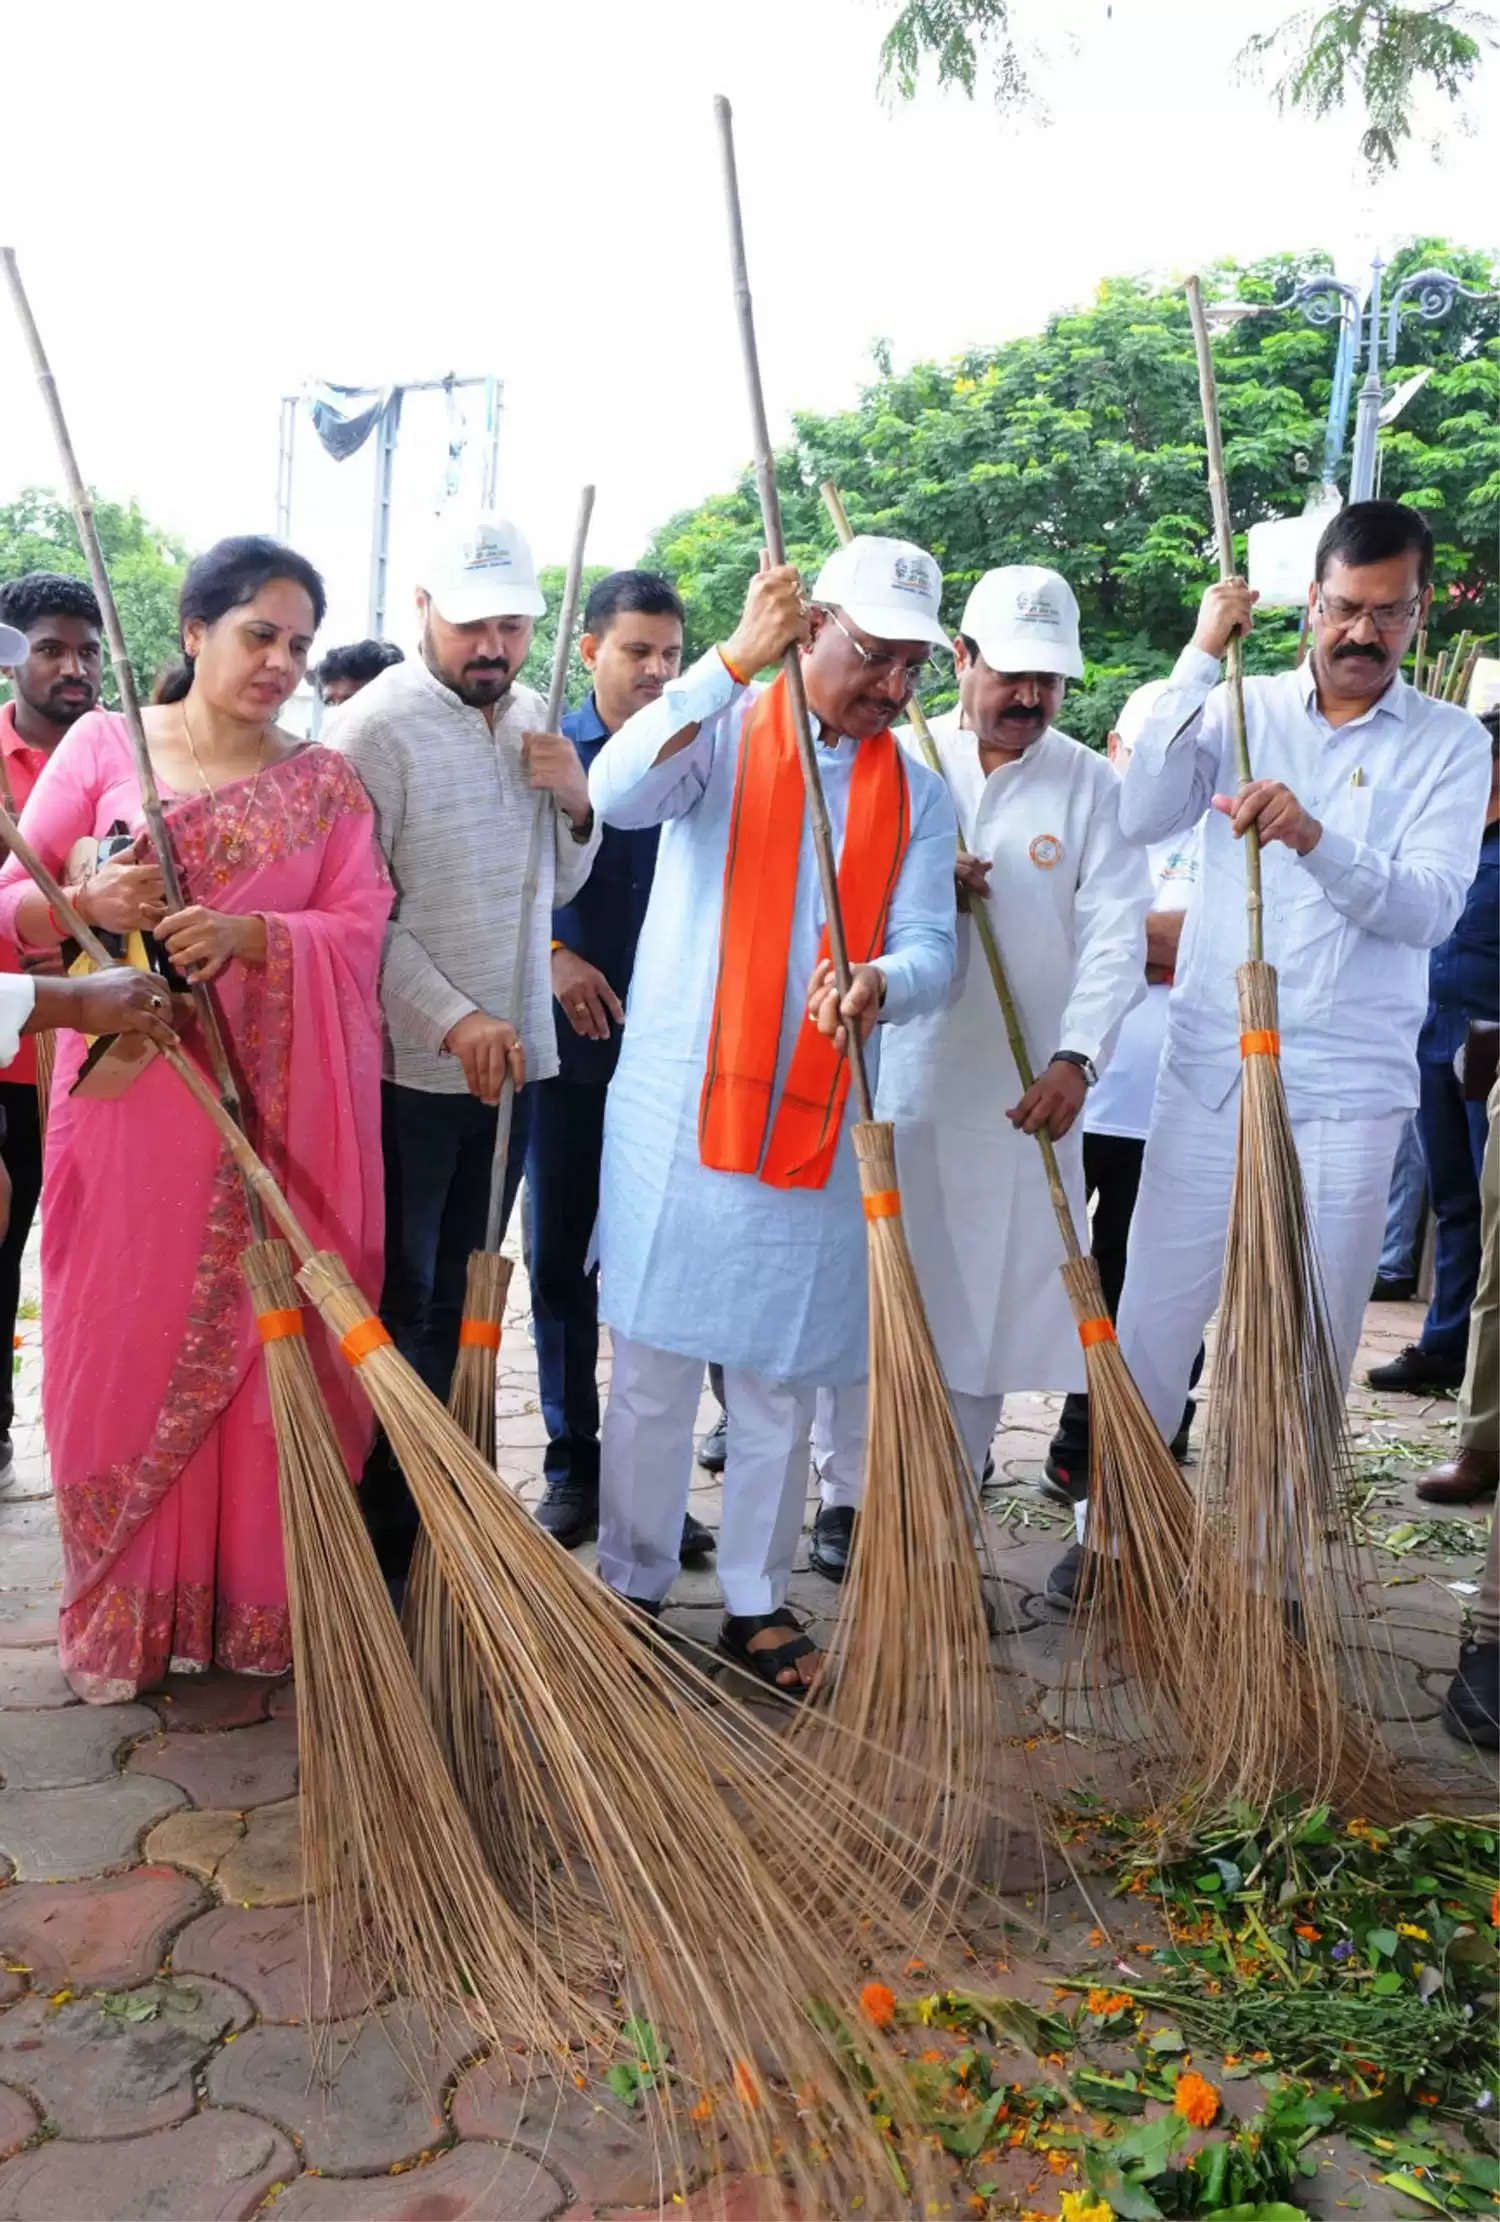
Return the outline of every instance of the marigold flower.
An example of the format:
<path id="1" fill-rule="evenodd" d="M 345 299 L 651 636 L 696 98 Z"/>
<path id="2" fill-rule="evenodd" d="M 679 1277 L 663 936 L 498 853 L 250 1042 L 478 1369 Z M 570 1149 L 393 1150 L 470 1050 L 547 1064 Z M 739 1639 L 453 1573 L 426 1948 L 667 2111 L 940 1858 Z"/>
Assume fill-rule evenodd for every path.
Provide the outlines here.
<path id="1" fill-rule="evenodd" d="M 1052 2172 L 1059 2175 L 1068 2172 L 1072 2164 L 1069 2155 L 1061 2149 L 1053 2148 L 1046 2153 L 1047 2165 Z"/>
<path id="2" fill-rule="evenodd" d="M 1430 1941 L 1429 1933 L 1421 1926 L 1406 1922 L 1397 1922 L 1397 1929 L 1398 1935 L 1422 1941 Z"/>
<path id="3" fill-rule="evenodd" d="M 1107 2019 L 1131 2007 L 1134 2002 L 1131 1994 L 1096 1988 L 1087 1993 L 1086 2006 L 1089 2013 L 1101 2019 Z"/>
<path id="4" fill-rule="evenodd" d="M 1310 1942 L 1320 1941 L 1321 1931 L 1309 1923 L 1297 1923 L 1295 1927 L 1295 1934 Z"/>
<path id="5" fill-rule="evenodd" d="M 1114 2211 L 1090 2189 L 1062 2192 L 1060 2210 L 1061 2222 L 1113 2222 Z"/>
<path id="6" fill-rule="evenodd" d="M 895 2018 L 896 2002 L 893 1992 L 887 1985 L 872 1981 L 863 1987 L 860 1994 L 860 2004 L 867 2018 L 876 2026 L 882 2028 L 887 2027 Z"/>
<path id="7" fill-rule="evenodd" d="M 705 2094 L 690 2110 L 690 2118 L 696 2121 L 708 2120 L 713 2114 L 713 2102 L 709 2096 Z"/>
<path id="8" fill-rule="evenodd" d="M 1174 2095 L 1174 2111 L 1193 2127 L 1206 2129 L 1214 2123 L 1220 2107 L 1220 2092 L 1204 2078 L 1193 2071 L 1187 2071 L 1178 2077 Z"/>

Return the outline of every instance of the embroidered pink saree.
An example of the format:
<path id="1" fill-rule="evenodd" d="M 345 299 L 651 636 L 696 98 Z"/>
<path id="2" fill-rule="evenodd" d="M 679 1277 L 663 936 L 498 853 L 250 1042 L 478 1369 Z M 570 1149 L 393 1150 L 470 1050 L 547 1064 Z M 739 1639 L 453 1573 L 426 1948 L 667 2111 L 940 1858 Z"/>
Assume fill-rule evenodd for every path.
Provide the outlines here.
<path id="1" fill-rule="evenodd" d="M 278 1674 L 291 1664 L 273 1433 L 264 1372 L 239 1259 L 250 1237 L 242 1187 L 214 1132 L 159 1059 L 117 1100 L 77 1099 L 68 1093 L 86 1048 L 80 1035 L 59 1034 L 42 1197 L 43 1405 L 65 1555 L 59 1659 L 77 1693 L 95 1703 L 123 1700 L 175 1670 Z M 247 782 L 168 804 L 187 901 L 266 918 L 267 963 L 232 963 L 214 984 L 253 1139 L 319 1245 L 337 1249 L 373 1298 L 381 1283 L 380 1024 L 375 986 L 391 894 L 363 787 L 340 755 L 311 745 Z M 80 837 L 142 820 L 124 721 L 100 711 L 78 721 L 50 760 L 22 818 L 28 838 L 55 871 Z M 311 1314 L 309 1341 L 354 1476 L 372 1433 L 364 1401 Z M 0 933 L 12 938 L 25 873 L 11 860 L 0 874 Z"/>

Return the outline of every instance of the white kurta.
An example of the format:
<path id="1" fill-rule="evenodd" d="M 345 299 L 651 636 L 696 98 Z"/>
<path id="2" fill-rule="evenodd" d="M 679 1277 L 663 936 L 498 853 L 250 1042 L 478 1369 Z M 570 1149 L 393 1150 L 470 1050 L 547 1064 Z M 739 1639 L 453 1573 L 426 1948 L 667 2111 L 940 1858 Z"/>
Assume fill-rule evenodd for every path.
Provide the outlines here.
<path id="1" fill-rule="evenodd" d="M 1058 1269 L 1064 1257 L 1037 1141 L 1013 1127 L 1005 1116 L 1023 1093 L 982 949 L 969 919 L 960 918 L 956 976 L 945 1008 L 903 1029 L 887 1046 L 878 1093 L 878 1114 L 894 1121 L 906 1227 L 944 1370 L 953 1390 L 975 1396 L 1084 1387 L 1082 1357 Z M 1102 1066 L 1122 1018 L 1144 990 L 1144 917 L 1152 895 L 1145 861 L 1118 834 L 1119 784 L 1106 759 L 1052 727 L 1017 760 L 984 776 L 976 738 L 951 717 L 933 729 L 966 847 L 991 864 L 988 912 L 1037 1071 L 1060 1049 L 1077 1050 Z M 1079 1124 L 1057 1149 L 1080 1240 L 1087 1242 Z"/>
<path id="2" fill-rule="evenodd" d="M 718 966 L 724 866 L 740 736 L 756 691 L 737 687 L 714 650 L 617 732 L 590 769 L 591 798 L 604 822 L 628 828 L 663 826 L 653 886 L 635 961 L 619 1063 L 608 1092 L 599 1214 L 600 1311 L 613 1329 L 639 1343 L 785 1381 L 838 1384 L 863 1379 L 867 1369 L 866 1243 L 852 1145 L 842 1136 L 825 1188 L 782 1190 L 748 1175 L 709 1170 L 699 1159 L 699 1105 Z M 888 983 L 884 1014 L 867 1050 L 874 1069 L 878 1041 L 942 1002 L 954 963 L 953 812 L 942 783 L 925 766 L 910 764 L 911 836 L 890 908 L 881 966 Z M 806 995 L 824 922 L 811 831 L 804 820 L 773 1101 L 806 1018 Z M 841 851 L 855 744 L 845 739 L 818 752 L 836 850 Z M 697 721 L 695 741 L 658 768 L 653 761 L 668 738 Z M 851 1089 L 845 1125 L 857 1115 Z"/>

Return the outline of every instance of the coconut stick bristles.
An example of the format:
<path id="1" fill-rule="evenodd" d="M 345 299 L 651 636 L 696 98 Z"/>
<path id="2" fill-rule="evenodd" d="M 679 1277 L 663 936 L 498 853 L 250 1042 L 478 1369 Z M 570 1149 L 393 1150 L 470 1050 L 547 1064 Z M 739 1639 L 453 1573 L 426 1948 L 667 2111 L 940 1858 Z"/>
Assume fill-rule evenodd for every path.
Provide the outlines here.
<path id="1" fill-rule="evenodd" d="M 800 1728 L 818 1739 L 829 1772 L 852 1764 L 871 1804 L 932 1841 L 942 1868 L 962 1869 L 992 1834 L 998 1733 L 976 1531 L 979 1503 L 935 1349 L 900 1216 L 892 1128 L 876 1121 L 859 1029 L 848 1028 L 848 1056 L 860 1123 L 852 1130 L 867 1213 L 869 1292 L 869 1384 L 864 1498 L 856 1547 L 840 1600 L 835 1667 L 804 1704 Z M 766 546 L 773 565 L 786 561 L 776 477 L 759 367 L 729 102 L 716 98 L 733 284 Z M 793 645 L 783 665 L 818 865 L 830 953 L 841 996 L 851 981 L 831 829 L 808 715 L 799 650 Z M 860 1739 L 821 1734 L 825 1722 Z"/>
<path id="2" fill-rule="evenodd" d="M 1218 1659 L 1217 1708 L 1204 1791 L 1260 1806 L 1292 1786 L 1321 1798 L 1360 1772 L 1360 1735 L 1342 1687 L 1339 1600 L 1355 1580 L 1345 1504 L 1351 1461 L 1343 1388 L 1325 1308 L 1315 1238 L 1281 1072 L 1276 973 L 1263 959 L 1260 851 L 1253 827 L 1244 840 L 1251 959 L 1237 974 L 1243 1060 L 1236 1168 L 1227 1235 L 1211 1400 L 1203 1450 L 1200 1570 L 1193 1597 L 1200 1627 L 1188 1640 Z M 1236 575 L 1211 351 L 1198 281 L 1190 277 L 1186 287 L 1198 365 L 1211 502 L 1221 579 Z M 1229 645 L 1228 678 L 1237 770 L 1242 783 L 1251 779 L 1238 640 Z"/>

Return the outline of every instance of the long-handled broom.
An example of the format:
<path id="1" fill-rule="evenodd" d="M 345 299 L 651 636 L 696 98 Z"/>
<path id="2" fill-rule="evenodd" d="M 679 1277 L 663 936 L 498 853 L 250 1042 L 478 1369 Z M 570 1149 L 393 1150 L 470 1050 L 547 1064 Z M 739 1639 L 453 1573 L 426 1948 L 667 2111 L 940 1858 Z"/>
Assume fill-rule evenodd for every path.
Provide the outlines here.
<path id="1" fill-rule="evenodd" d="M 1340 1601 L 1358 1598 L 1346 1512 L 1352 1463 L 1343 1390 L 1328 1320 L 1315 1241 L 1281 1070 L 1276 972 L 1264 959 L 1260 844 L 1254 825 L 1243 836 L 1250 957 L 1237 973 L 1242 1059 L 1237 1155 L 1215 1347 L 1213 1392 L 1204 1442 L 1201 1536 L 1229 1561 L 1227 1581 L 1208 1569 L 1197 1591 L 1204 1646 L 1217 1655 L 1215 1737 L 1207 1790 L 1261 1805 L 1295 1783 L 1319 1797 L 1357 1780 L 1377 1758 L 1346 1698 L 1341 1670 Z M 1204 421 L 1210 494 L 1221 579 L 1236 573 L 1213 364 L 1197 277 L 1187 283 Z M 1227 677 L 1237 773 L 1242 784 L 1251 778 L 1244 702 L 1242 642 L 1228 644 Z"/>
<path id="2" fill-rule="evenodd" d="M 578 1995 L 607 1961 L 634 2016 L 625 2031 L 635 2057 L 648 2041 L 665 2063 L 652 2086 L 680 2178 L 689 2116 L 740 2163 L 790 2181 L 813 2210 L 877 2212 L 890 2187 L 891 2149 L 849 2070 L 849 2018 L 864 1975 L 902 1964 L 911 1933 L 906 1909 L 875 1880 L 873 1829 L 860 1827 L 857 1800 L 740 1708 L 722 1706 L 709 1685 L 539 1530 L 395 1348 L 337 1255 L 317 1252 L 276 1182 L 192 1061 L 177 1049 L 162 1052 L 301 1261 L 300 1275 L 385 1427 L 477 1652 L 507 1771 L 547 1848 L 581 1874 L 596 1905 L 597 1958 L 546 1965 L 558 1936 L 522 1922 L 499 1926 L 484 1957 L 475 1930 L 494 1914 L 456 1823 L 444 1843 L 432 1824 L 447 1774 L 429 1784 L 349 1767 L 345 1805 L 326 1804 L 320 1875 L 335 1871 L 355 1831 L 367 1832 L 363 1879 L 376 1939 L 373 1964 L 397 1965 L 420 1997 L 449 1996 L 454 1979 L 475 2013 L 528 2035 L 543 2024 L 538 2003 Z M 922 2134 L 898 2059 L 873 2024 L 855 2039 L 905 2144 L 916 2190 L 925 2182 Z M 0 835 L 87 950 L 93 938 L 8 815 L 0 814 Z M 366 1542 L 363 1603 L 344 1631 L 349 1646 L 396 1625 Z M 274 1346 L 298 1344 L 274 1258 L 252 1266 Z M 453 1847 L 478 1910 L 445 1906 L 438 1871 Z M 323 1732 L 367 1732 L 365 1708 L 322 1717 Z M 313 1527 L 326 1512 L 331 1476 L 308 1482 Z M 392 1746 L 414 1727 L 404 1712 L 376 1739 Z M 598 2028 L 597 2011 L 580 2021 L 586 2039 Z M 388 1847 L 418 1838 L 399 1860 Z"/>
<path id="3" fill-rule="evenodd" d="M 499 1754 L 489 1732 L 479 1668 L 455 1601 L 447 1590 L 424 1532 L 417 1538 L 403 1609 L 403 1624 L 433 1721 L 471 1818 L 497 1872 L 516 1895 L 540 1885 L 534 1850 L 508 1784 L 497 1773 Z M 515 1090 L 508 1068 L 498 1106 L 484 1247 L 469 1256 L 458 1350 L 447 1408 L 484 1458 L 495 1463 L 497 1363 L 512 1265 L 500 1247 Z M 545 731 L 556 732 L 562 707 L 595 488 L 582 488 L 560 611 L 546 710 Z M 536 797 L 528 833 L 509 1012 L 520 1033 L 531 947 L 530 932 L 544 842 L 551 838 L 553 812 L 549 796 Z"/>
<path id="4" fill-rule="evenodd" d="M 893 1127 L 876 1120 L 862 1043 L 851 1025 L 847 1049 L 859 1120 L 852 1130 L 868 1232 L 869 1381 L 865 1495 L 857 1544 L 839 1608 L 837 1671 L 826 1675 L 802 1717 L 813 1736 L 828 1721 L 858 1739 L 817 1737 L 830 1772 L 851 1764 L 878 1812 L 904 1814 L 913 1833 L 930 1836 L 943 1864 L 961 1870 L 972 1863 L 993 1826 L 998 1731 L 976 1528 L 979 1501 L 938 1359 L 901 1219 Z M 716 99 L 740 341 L 749 399 L 765 542 L 773 564 L 785 560 L 775 469 L 758 363 L 729 101 Z M 841 998 L 852 983 L 831 829 L 810 727 L 798 648 L 791 647 L 783 664 L 820 878 L 829 949 Z"/>
<path id="5" fill-rule="evenodd" d="M 1184 1660 L 1181 1639 L 1196 1525 L 1193 1496 L 1123 1360 L 1093 1258 L 1080 1243 L 1051 1136 L 1044 1126 L 1036 1136 L 1065 1258 L 1060 1270 L 1083 1348 L 1090 1402 L 1089 1538 L 1093 1571 L 1084 1626 L 1084 1670 L 1099 1712 L 1108 1708 L 1108 1654 L 1117 1647 L 1136 1670 L 1156 1742 L 1180 1764 L 1184 1725 L 1202 1719 L 1193 1660 Z M 966 889 L 961 897 L 985 957 L 1021 1088 L 1031 1088 L 1034 1072 L 987 905 Z M 907 714 L 929 768 L 945 778 L 941 758 L 921 705 L 913 698 Z M 825 480 L 821 494 L 840 541 L 854 536 L 838 490 Z"/>

